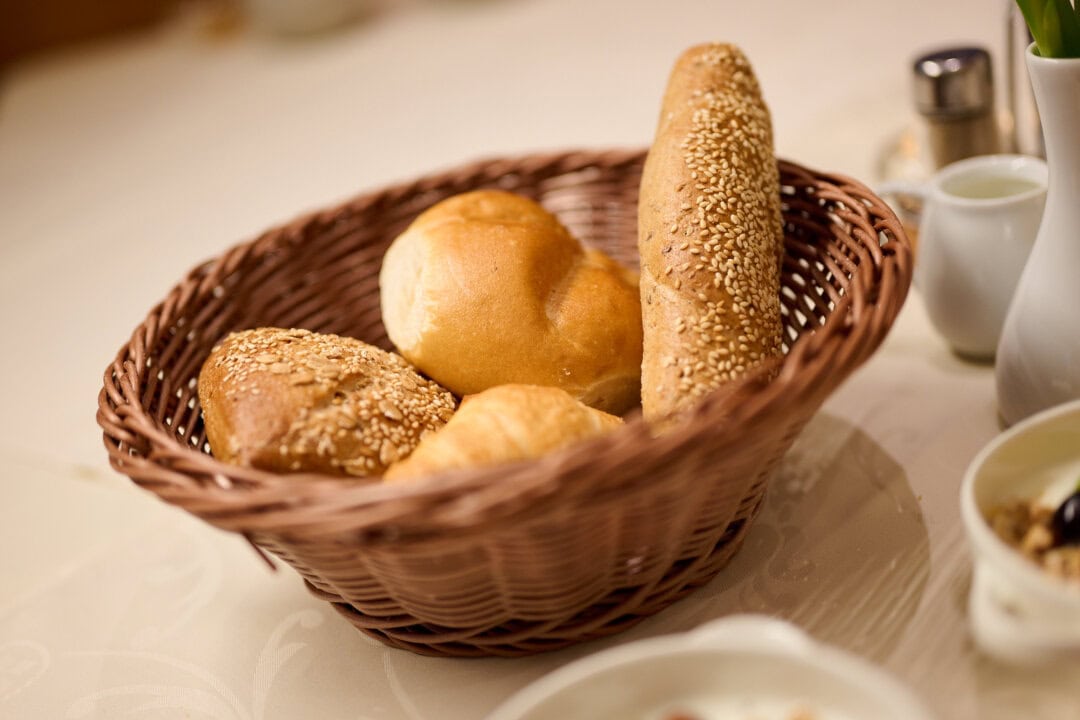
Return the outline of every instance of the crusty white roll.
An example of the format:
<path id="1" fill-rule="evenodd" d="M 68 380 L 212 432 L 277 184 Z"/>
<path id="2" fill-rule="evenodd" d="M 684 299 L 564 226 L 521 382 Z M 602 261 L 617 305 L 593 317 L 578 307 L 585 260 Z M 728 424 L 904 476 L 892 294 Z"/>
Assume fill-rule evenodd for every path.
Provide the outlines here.
<path id="1" fill-rule="evenodd" d="M 502 191 L 476 191 L 448 198 L 425 211 L 394 241 L 384 256 L 380 277 L 381 309 L 388 336 L 403 356 L 429 376 L 458 395 L 474 394 L 498 385 L 517 383 L 560 387 L 587 405 L 618 414 L 637 404 L 639 398 L 642 334 L 637 275 L 597 250 L 586 250 L 552 214 L 530 199 Z"/>
<path id="2" fill-rule="evenodd" d="M 781 353 L 782 333 L 779 287 L 783 240 L 778 171 L 774 152 L 770 116 L 749 62 L 738 48 L 724 44 L 708 44 L 690 48 L 676 62 L 666 89 L 656 136 L 645 163 L 640 191 L 639 216 L 640 285 L 644 328 L 642 403 L 645 419 L 658 420 L 693 406 L 701 397 Z"/>
<path id="3" fill-rule="evenodd" d="M 280 472 L 319 472 L 356 476 L 378 476 L 392 463 L 411 452 L 423 434 L 442 427 L 454 411 L 455 399 L 448 391 L 418 374 L 403 358 L 352 338 L 316 333 L 300 329 L 260 328 L 231 334 L 212 350 L 201 370 L 197 386 L 208 440 L 214 456 L 226 462 Z"/>
<path id="4" fill-rule="evenodd" d="M 575 442 L 611 431 L 623 423 L 620 418 L 586 406 L 559 388 L 524 385 L 503 385 L 466 397 L 457 412 L 443 428 L 424 437 L 409 457 L 391 466 L 383 478 L 390 482 L 407 481 L 437 472 L 460 468 L 483 466 L 537 457 Z"/>

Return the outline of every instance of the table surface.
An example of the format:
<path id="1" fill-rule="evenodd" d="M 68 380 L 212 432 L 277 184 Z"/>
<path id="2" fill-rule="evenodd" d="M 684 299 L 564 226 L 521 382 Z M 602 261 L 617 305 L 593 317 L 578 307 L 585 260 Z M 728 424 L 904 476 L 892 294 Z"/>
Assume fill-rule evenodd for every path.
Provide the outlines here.
<path id="1" fill-rule="evenodd" d="M 0 488 L 0 718 L 164 717 L 268 720 L 297 717 L 455 720 L 480 717 L 521 686 L 572 659 L 630 640 L 681 630 L 733 612 L 763 612 L 794 621 L 817 638 L 870 658 L 909 685 L 942 718 L 1080 718 L 1080 667 L 1028 670 L 1002 666 L 974 652 L 965 619 L 971 563 L 958 516 L 958 488 L 963 471 L 978 449 L 998 433 L 991 366 L 962 363 L 946 350 L 913 293 L 885 345 L 816 414 L 781 466 L 742 553 L 712 583 L 621 636 L 529 659 L 433 660 L 386 648 L 360 635 L 306 591 L 291 569 L 272 574 L 243 542 L 160 503 L 109 469 L 93 417 L 103 369 L 145 313 L 190 266 L 271 225 L 362 191 L 483 156 L 572 147 L 638 147 L 649 142 L 668 68 L 680 49 L 708 38 L 738 41 L 753 61 L 773 111 L 779 154 L 874 182 L 882 149 L 912 122 L 907 68 L 916 52 L 944 44 L 981 43 L 1001 58 L 1005 4 L 974 0 L 893 3 L 561 2 L 554 0 L 418 1 L 387 4 L 358 23 L 315 38 L 280 39 L 246 29 L 218 38 L 188 16 L 150 33 L 38 58 L 11 69 L 0 86 L 0 330 L 6 339 L 1 355 Z"/>

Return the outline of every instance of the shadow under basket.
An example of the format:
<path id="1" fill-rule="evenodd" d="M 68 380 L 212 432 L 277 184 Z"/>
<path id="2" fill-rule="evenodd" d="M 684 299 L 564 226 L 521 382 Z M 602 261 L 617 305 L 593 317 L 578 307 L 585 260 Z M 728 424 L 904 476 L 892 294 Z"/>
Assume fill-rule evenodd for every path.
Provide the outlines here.
<path id="1" fill-rule="evenodd" d="M 906 298 L 913 266 L 908 243 L 893 212 L 861 183 L 780 161 L 786 242 L 782 290 L 786 354 L 769 379 L 751 378 L 710 396 L 664 434 L 654 438 L 638 413 L 616 432 L 533 461 L 449 473 L 409 485 L 364 484 L 313 474 L 281 475 L 223 464 L 208 454 L 195 380 L 211 348 L 229 331 L 260 326 L 298 327 L 350 336 L 390 349 L 379 309 L 378 275 L 384 250 L 418 213 L 449 195 L 482 188 L 500 188 L 532 197 L 555 213 L 577 237 L 636 267 L 637 201 L 644 151 L 567 152 L 483 161 L 367 194 L 275 229 L 196 268 L 150 313 L 105 372 L 98 413 L 112 465 L 140 486 L 220 528 L 243 534 L 256 546 L 295 567 L 315 595 L 329 602 L 358 629 L 394 647 L 441 656 L 515 656 L 551 650 L 622 631 L 713 578 L 738 550 L 763 500 L 768 474 L 832 390 L 878 347 Z"/>

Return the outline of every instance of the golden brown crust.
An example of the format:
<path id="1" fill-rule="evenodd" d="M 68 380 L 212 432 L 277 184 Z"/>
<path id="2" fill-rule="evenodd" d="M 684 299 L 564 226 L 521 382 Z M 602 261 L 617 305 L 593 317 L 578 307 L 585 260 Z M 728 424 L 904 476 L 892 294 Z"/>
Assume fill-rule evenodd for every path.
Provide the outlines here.
<path id="1" fill-rule="evenodd" d="M 405 481 L 445 470 L 488 465 L 536 457 L 578 441 L 607 432 L 622 424 L 620 418 L 586 406 L 559 388 L 524 385 L 502 385 L 465 398 L 456 414 L 441 430 L 425 436 L 409 457 L 391 467 L 384 477 L 389 482 Z"/>
<path id="2" fill-rule="evenodd" d="M 585 403 L 618 414 L 638 404 L 642 334 L 636 274 L 596 250 L 585 250 L 552 215 L 530 199 L 499 191 L 476 191 L 446 199 L 421 214 L 386 252 L 380 276 L 382 310 L 387 333 L 404 357 L 457 395 L 473 394 L 497 385 L 520 383 L 561 387 Z"/>
<path id="3" fill-rule="evenodd" d="M 208 440 L 215 456 L 223 461 L 278 472 L 308 471 L 357 476 L 379 475 L 393 462 L 411 452 L 423 433 L 440 428 L 452 414 L 456 403 L 449 392 L 416 373 L 404 359 L 355 339 L 297 329 L 261 328 L 231 334 L 210 353 L 199 374 L 198 389 Z"/>
<path id="4" fill-rule="evenodd" d="M 639 241 L 644 342 L 642 377 L 642 406 L 646 418 L 654 421 L 692 405 L 701 397 L 781 352 L 782 331 L 779 298 L 779 265 L 783 244 L 778 172 L 774 154 L 770 117 L 751 67 L 741 51 L 732 45 L 710 44 L 691 48 L 679 58 L 669 79 L 655 140 L 644 165 L 639 208 Z"/>

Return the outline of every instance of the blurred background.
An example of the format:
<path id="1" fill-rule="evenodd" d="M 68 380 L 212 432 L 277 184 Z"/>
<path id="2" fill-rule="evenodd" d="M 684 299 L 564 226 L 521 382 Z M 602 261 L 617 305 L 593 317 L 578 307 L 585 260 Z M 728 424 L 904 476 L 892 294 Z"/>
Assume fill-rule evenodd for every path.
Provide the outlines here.
<path id="1" fill-rule="evenodd" d="M 3 0 L 0 8 L 4 21 L 0 26 L 0 65 L 8 65 L 20 59 L 77 43 L 120 34 L 159 23 L 179 8 L 179 0 L 106 0 L 102 2 L 88 3 L 75 0 Z"/>

